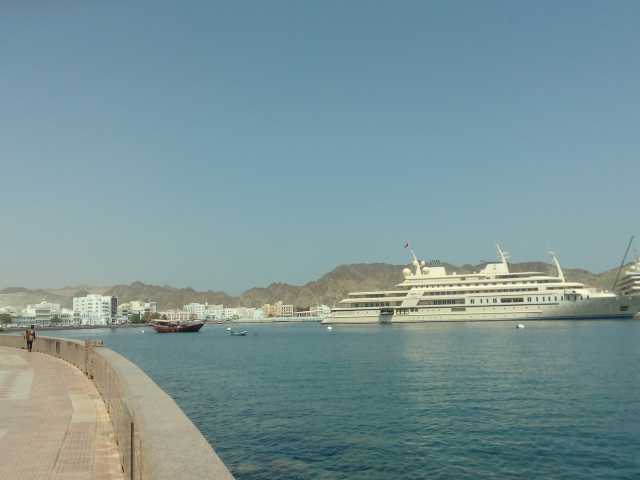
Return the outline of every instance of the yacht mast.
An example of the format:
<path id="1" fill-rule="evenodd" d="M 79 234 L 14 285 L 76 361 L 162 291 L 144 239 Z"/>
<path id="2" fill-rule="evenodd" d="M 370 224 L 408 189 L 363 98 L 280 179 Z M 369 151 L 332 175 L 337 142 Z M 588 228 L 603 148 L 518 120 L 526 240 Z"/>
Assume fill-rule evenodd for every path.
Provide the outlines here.
<path id="1" fill-rule="evenodd" d="M 410 250 L 412 257 L 412 263 L 415 267 L 416 269 L 415 276 L 418 277 L 422 276 L 421 267 L 420 263 L 417 258 L 413 249 L 410 249 Z"/>
<path id="2" fill-rule="evenodd" d="M 631 246 L 634 239 L 634 236 L 632 235 L 627 246 L 625 253 L 622 260 L 612 287 L 612 290 L 615 290 L 615 288 L 618 282 L 625 261 Z"/>
<path id="3" fill-rule="evenodd" d="M 555 265 L 557 270 L 558 276 L 564 284 L 565 278 L 560 264 L 554 252 L 550 250 L 549 254 L 550 254 Z"/>
<path id="4" fill-rule="evenodd" d="M 502 263 L 505 265 L 507 265 L 507 261 L 509 256 L 508 252 L 503 251 L 499 244 L 496 244 L 498 254 L 500 258 Z"/>

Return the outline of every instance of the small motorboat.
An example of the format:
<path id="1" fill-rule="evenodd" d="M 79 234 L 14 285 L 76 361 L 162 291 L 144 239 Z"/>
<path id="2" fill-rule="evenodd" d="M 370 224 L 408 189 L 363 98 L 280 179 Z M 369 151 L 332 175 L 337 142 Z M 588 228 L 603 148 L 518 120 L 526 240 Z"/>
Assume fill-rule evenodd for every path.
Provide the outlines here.
<path id="1" fill-rule="evenodd" d="M 236 331 L 230 330 L 229 333 L 230 335 L 235 336 L 245 336 L 249 333 L 248 332 L 247 330 L 240 331 Z"/>
<path id="2" fill-rule="evenodd" d="M 525 325 L 521 324 L 517 324 L 516 327 L 518 329 L 524 329 L 525 327 Z"/>

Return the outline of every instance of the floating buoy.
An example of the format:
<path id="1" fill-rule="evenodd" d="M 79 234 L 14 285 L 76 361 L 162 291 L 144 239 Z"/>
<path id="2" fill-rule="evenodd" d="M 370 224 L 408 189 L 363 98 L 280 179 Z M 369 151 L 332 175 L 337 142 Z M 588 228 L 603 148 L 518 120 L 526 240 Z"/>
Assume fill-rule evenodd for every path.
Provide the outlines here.
<path id="1" fill-rule="evenodd" d="M 145 333 L 145 331 L 143 330 L 141 330 L 141 333 Z"/>
<path id="2" fill-rule="evenodd" d="M 328 326 L 327 329 L 329 331 L 333 330 L 332 329 L 332 326 Z"/>
<path id="3" fill-rule="evenodd" d="M 227 331 L 231 331 L 232 330 L 231 327 L 227 327 L 226 330 Z"/>
<path id="4" fill-rule="evenodd" d="M 525 325 L 521 324 L 517 324 L 516 327 L 518 329 L 524 329 L 525 327 Z"/>

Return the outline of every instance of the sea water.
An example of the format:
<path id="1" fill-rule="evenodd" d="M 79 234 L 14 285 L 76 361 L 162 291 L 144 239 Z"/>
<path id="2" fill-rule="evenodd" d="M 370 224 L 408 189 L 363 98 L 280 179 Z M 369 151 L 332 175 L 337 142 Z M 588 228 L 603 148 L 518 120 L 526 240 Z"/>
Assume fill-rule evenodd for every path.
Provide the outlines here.
<path id="1" fill-rule="evenodd" d="M 243 325 L 250 333 L 245 337 L 229 336 L 222 325 L 207 325 L 197 334 L 156 334 L 149 327 L 55 333 L 76 338 L 97 338 L 144 369 L 180 406 L 202 432 L 237 479 L 499 479 L 527 478 L 564 479 L 640 479 L 640 321 L 528 322 L 522 330 L 511 322 L 385 326 L 334 326 L 331 331 L 318 324 L 294 325 Z"/>

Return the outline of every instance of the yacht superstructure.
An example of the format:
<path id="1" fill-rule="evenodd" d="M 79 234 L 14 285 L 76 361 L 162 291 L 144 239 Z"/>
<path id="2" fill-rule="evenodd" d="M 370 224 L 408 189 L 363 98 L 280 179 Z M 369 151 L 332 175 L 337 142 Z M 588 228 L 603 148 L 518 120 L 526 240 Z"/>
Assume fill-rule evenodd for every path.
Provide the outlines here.
<path id="1" fill-rule="evenodd" d="M 624 273 L 617 283 L 615 287 L 616 292 L 621 295 L 634 296 L 640 296 L 640 256 L 637 256 L 635 261 Z"/>
<path id="2" fill-rule="evenodd" d="M 586 287 L 582 283 L 566 281 L 557 257 L 551 253 L 557 272 L 556 276 L 535 272 L 511 272 L 508 263 L 508 255 L 497 245 L 499 262 L 488 263 L 478 272 L 467 274 L 447 273 L 444 266 L 417 260 L 415 253 L 411 250 L 413 270 L 408 268 L 403 269 L 404 281 L 391 290 L 360 292 L 351 293 L 334 307 L 323 323 L 404 323 L 413 322 L 557 319 L 630 318 L 640 310 L 640 296 L 632 297 Z"/>

